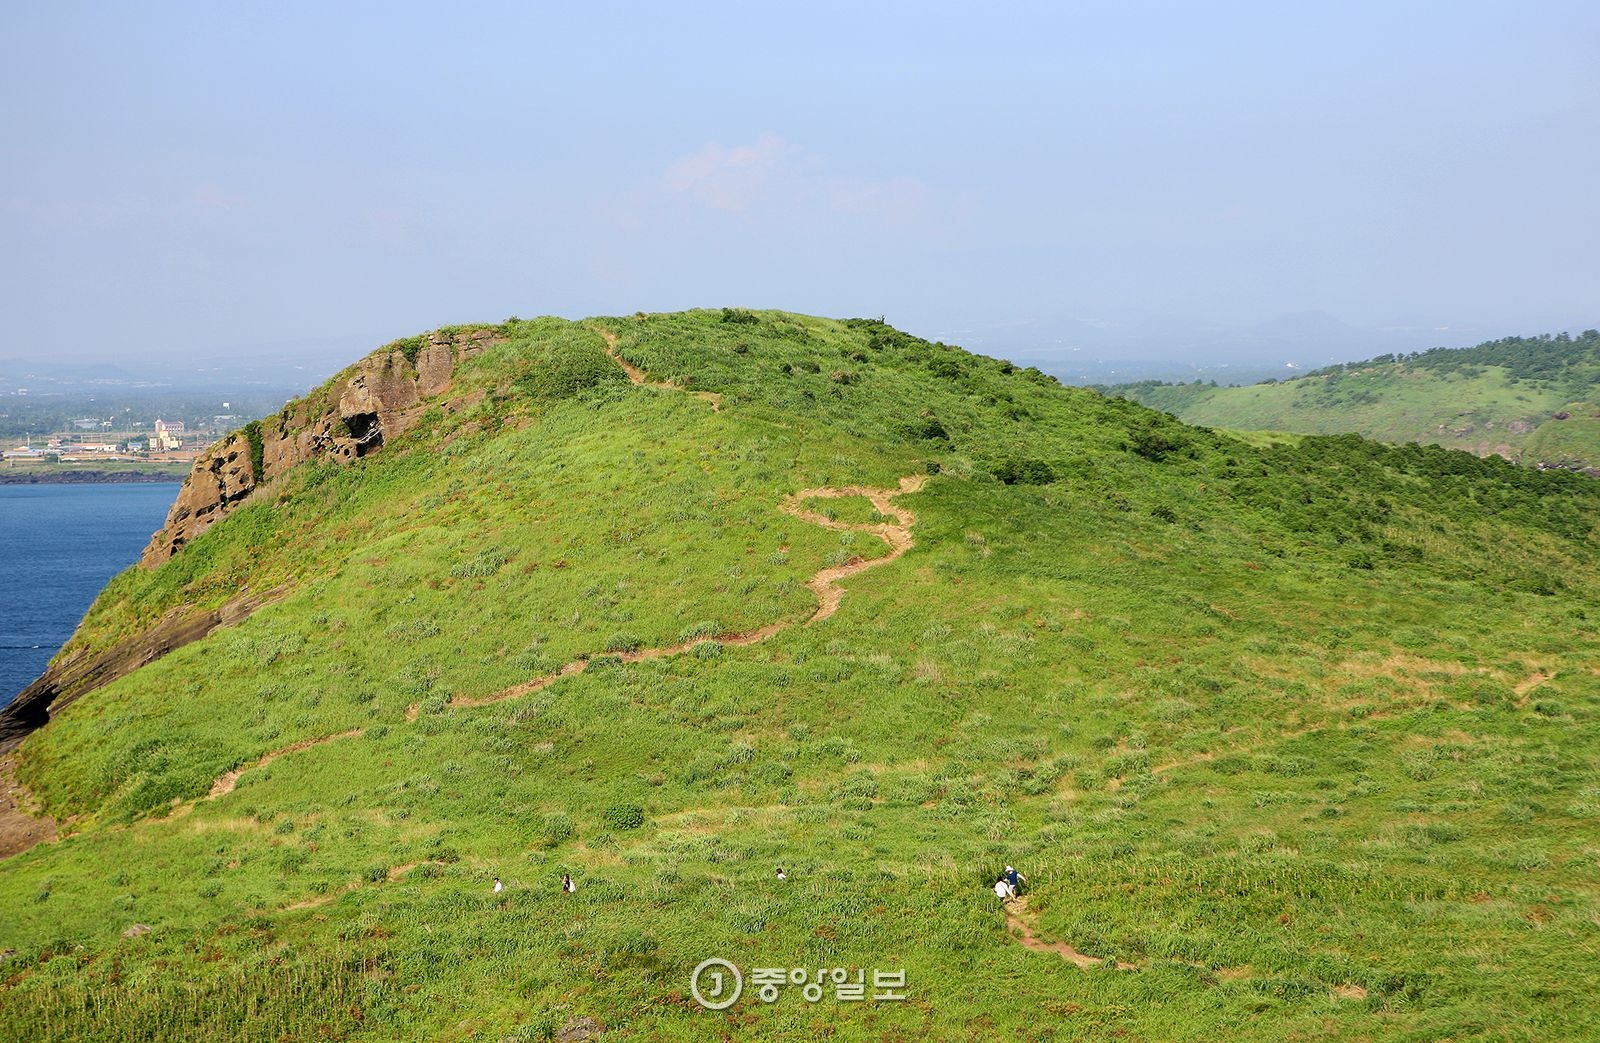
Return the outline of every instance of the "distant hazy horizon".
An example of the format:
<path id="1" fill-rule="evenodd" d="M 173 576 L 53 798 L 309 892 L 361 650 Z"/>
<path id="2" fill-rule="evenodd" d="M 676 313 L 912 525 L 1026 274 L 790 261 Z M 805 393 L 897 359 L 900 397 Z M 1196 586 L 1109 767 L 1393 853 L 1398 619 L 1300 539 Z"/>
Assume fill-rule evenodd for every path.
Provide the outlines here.
<path id="1" fill-rule="evenodd" d="M 1471 346 L 1504 337 L 1572 334 L 1600 326 L 1600 319 L 1571 315 L 1527 320 L 1503 330 L 1489 325 L 1355 327 L 1319 312 L 1280 316 L 1265 323 L 1233 326 L 1186 317 L 1123 312 L 1092 321 L 1054 314 L 1022 321 L 921 328 L 888 317 L 907 331 L 984 354 L 1040 368 L 1070 384 L 1104 385 L 1151 379 L 1183 381 L 1199 378 L 1226 384 L 1245 384 L 1379 355 Z M 365 338 L 305 338 L 289 341 L 200 347 L 188 357 L 128 356 L 107 360 L 64 360 L 0 355 L 0 399 L 26 387 L 31 394 L 92 394 L 96 390 L 142 388 L 149 391 L 243 393 L 277 391 L 287 399 L 303 393 L 394 337 L 386 334 Z"/>
<path id="2" fill-rule="evenodd" d="M 1315 10 L 1276 4 L 1002 4 L 982 13 L 954 4 L 809 5 L 804 12 L 722 4 L 546 6 L 289 3 L 256 10 L 187 3 L 108 8 L 68 3 L 17 8 L 0 45 L 0 236 L 0 308 L 9 336 L 0 356 L 46 361 L 180 366 L 189 359 L 321 357 L 334 369 L 389 339 L 450 323 L 739 305 L 839 316 L 880 314 L 909 331 L 1061 370 L 1163 359 L 1213 365 L 1225 351 L 1264 365 L 1345 350 L 1346 357 L 1593 326 L 1600 318 L 1599 194 L 1591 186 L 1600 153 L 1600 9 L 1584 2 L 1360 3 Z"/>

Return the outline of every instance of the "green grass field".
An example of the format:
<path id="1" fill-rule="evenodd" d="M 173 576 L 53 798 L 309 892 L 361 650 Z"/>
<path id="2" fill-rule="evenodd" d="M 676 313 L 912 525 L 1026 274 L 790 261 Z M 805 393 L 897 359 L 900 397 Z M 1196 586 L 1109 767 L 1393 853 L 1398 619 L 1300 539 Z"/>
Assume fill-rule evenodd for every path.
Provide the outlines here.
<path id="1" fill-rule="evenodd" d="M 153 571 L 120 575 L 91 610 L 75 642 L 101 648 L 183 604 L 219 604 L 243 587 L 284 591 L 257 614 L 88 695 L 20 747 L 19 772 L 65 836 L 0 863 L 0 1034 L 16 1039 L 539 1040 L 589 1017 L 608 1039 L 1550 1040 L 1600 1035 L 1600 884 L 1599 485 L 1438 449 L 1316 437 L 1256 446 L 872 323 L 731 310 L 596 320 L 509 322 L 509 342 L 475 359 L 450 394 L 488 390 L 476 408 L 436 412 L 401 440 L 350 466 L 306 464 Z M 891 552 L 868 528 L 912 520 L 909 552 L 847 578 L 838 612 L 813 624 L 813 575 Z M 762 1002 L 755 968 L 863 973 L 866 999 L 808 998 L 799 982 Z M 711 956 L 743 969 L 744 996 L 720 1013 L 693 1001 L 690 970 Z M 913 474 L 926 482 L 880 511 L 866 496 L 810 497 L 795 505 L 847 528 L 817 525 L 782 509 L 799 489 L 892 489 Z M 1030 878 L 1012 925 L 989 887 L 1008 862 Z M 681 389 L 632 385 L 605 353 L 604 328 L 630 364 Z M 874 999 L 873 972 L 905 972 L 905 1000 Z M 1101 961 L 1082 966 L 1045 947 L 1056 943 Z"/>

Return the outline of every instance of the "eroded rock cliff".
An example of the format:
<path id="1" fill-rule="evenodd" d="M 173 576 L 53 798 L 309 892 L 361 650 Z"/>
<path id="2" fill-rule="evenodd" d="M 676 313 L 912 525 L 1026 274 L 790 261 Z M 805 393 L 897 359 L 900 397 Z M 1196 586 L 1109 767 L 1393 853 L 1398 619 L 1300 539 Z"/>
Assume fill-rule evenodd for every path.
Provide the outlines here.
<path id="1" fill-rule="evenodd" d="M 154 534 L 139 563 L 146 568 L 158 568 L 203 531 L 298 464 L 319 457 L 347 463 L 375 451 L 413 426 L 424 412 L 449 392 L 459 363 L 504 340 L 497 329 L 482 327 L 436 332 L 373 353 L 311 395 L 289 404 L 278 414 L 225 437 L 197 459 L 161 529 Z M 263 595 L 243 593 L 215 612 L 175 610 L 111 648 L 91 655 L 78 648 L 59 659 L 0 712 L 0 752 L 12 747 L 75 699 L 219 628 L 242 620 L 277 593 Z"/>
<path id="2" fill-rule="evenodd" d="M 361 361 L 327 389 L 290 404 L 281 412 L 222 440 L 196 461 L 161 530 L 154 533 L 141 558 L 142 567 L 155 568 L 262 487 L 304 461 L 324 457 L 345 463 L 373 452 L 414 425 L 428 401 L 449 391 L 457 364 L 503 339 L 492 327 L 430 334 L 418 344 L 376 352 Z"/>
<path id="3" fill-rule="evenodd" d="M 0 712 L 0 753 L 10 749 L 77 698 L 220 628 L 237 622 L 271 599 L 271 595 L 241 595 L 215 611 L 203 612 L 171 611 L 146 630 L 92 656 L 79 649 L 56 661 Z"/>

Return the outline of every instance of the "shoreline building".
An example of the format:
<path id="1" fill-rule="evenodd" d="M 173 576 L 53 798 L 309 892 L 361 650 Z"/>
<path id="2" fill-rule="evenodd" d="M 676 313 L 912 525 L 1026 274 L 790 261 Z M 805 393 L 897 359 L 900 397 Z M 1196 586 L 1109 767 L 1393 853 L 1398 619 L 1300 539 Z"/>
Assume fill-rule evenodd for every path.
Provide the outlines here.
<path id="1" fill-rule="evenodd" d="M 167 422 L 158 418 L 154 423 L 154 433 L 150 441 L 151 450 L 155 452 L 164 452 L 180 448 L 185 428 L 184 422 L 178 421 Z"/>

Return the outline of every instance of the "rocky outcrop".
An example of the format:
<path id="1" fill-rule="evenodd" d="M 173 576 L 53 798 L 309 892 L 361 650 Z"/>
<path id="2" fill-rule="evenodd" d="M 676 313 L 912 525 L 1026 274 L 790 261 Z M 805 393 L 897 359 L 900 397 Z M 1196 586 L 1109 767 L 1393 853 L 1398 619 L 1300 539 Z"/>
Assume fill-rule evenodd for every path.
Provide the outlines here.
<path id="1" fill-rule="evenodd" d="M 170 509 L 164 527 L 153 535 L 141 558 L 141 564 L 148 568 L 164 562 L 183 545 L 249 496 L 257 484 L 252 463 L 252 445 L 243 433 L 233 433 L 214 445 L 196 461 Z"/>
<path id="2" fill-rule="evenodd" d="M 414 425 L 423 413 L 449 391 L 458 363 L 505 339 L 493 328 L 477 328 L 430 334 L 375 352 L 316 392 L 285 407 L 279 414 L 225 437 L 197 459 L 161 529 L 154 534 L 140 561 L 144 568 L 157 568 L 210 526 L 296 465 L 319 456 L 346 463 L 376 451 Z M 96 654 L 80 648 L 65 655 L 0 711 L 0 753 L 12 748 L 75 699 L 220 628 L 243 620 L 274 595 L 242 594 L 214 612 L 174 609 L 144 632 Z M 444 405 L 466 405 L 481 397 L 481 392 Z"/>
<path id="3" fill-rule="evenodd" d="M 215 611 L 203 612 L 173 610 L 148 630 L 97 654 L 76 651 L 51 664 L 44 674 L 26 688 L 0 712 L 0 753 L 15 747 L 26 735 L 47 723 L 50 717 L 81 696 L 220 628 L 240 621 L 273 598 L 273 594 L 246 595 L 234 599 Z"/>
<path id="4" fill-rule="evenodd" d="M 458 363 L 505 339 L 494 329 L 479 328 L 432 335 L 369 355 L 333 384 L 292 403 L 276 415 L 220 441 L 196 461 L 161 530 L 155 533 L 141 556 L 141 566 L 154 569 L 263 486 L 305 461 L 319 457 L 347 463 L 375 451 L 413 426 L 431 400 L 449 390 Z"/>
<path id="5" fill-rule="evenodd" d="M 1558 470 L 1572 471 L 1584 474 L 1592 478 L 1600 478 L 1600 468 L 1584 465 L 1580 463 L 1568 463 L 1539 461 L 1534 465 L 1536 469 L 1541 471 Z"/>

